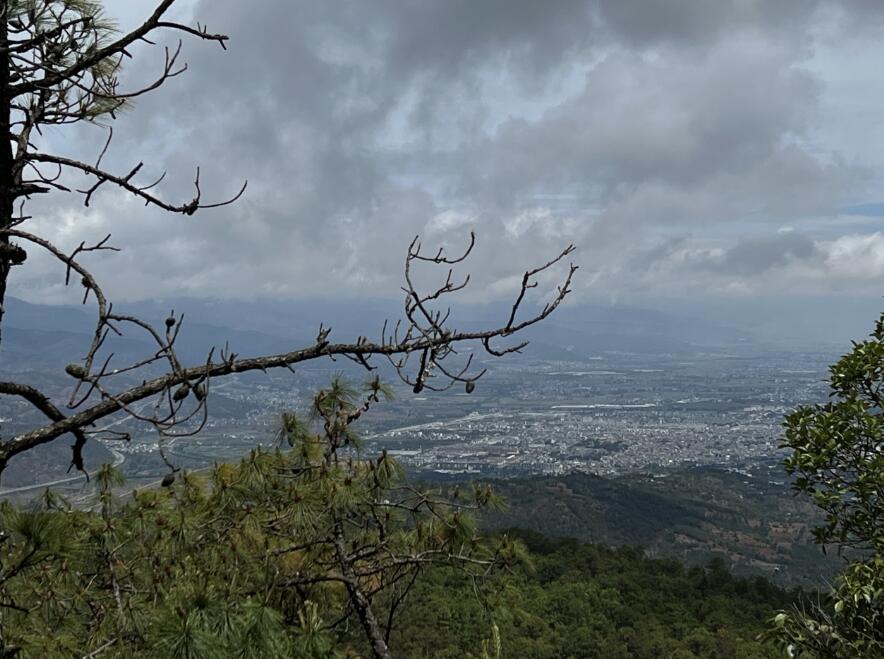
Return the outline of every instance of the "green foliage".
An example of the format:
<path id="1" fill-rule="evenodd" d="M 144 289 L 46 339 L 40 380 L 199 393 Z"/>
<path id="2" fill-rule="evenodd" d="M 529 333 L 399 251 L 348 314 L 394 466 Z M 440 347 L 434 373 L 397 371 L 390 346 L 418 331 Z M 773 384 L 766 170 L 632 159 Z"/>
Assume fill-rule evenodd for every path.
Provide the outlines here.
<path id="1" fill-rule="evenodd" d="M 90 510 L 76 509 L 51 494 L 30 511 L 0 505 L 0 629 L 5 647 L 22 647 L 25 656 L 56 657 L 83 656 L 100 648 L 104 657 L 252 658 L 286 656 L 331 658 L 346 652 L 361 653 L 384 642 L 418 574 L 439 563 L 485 575 L 498 566 L 517 565 L 521 548 L 507 537 L 493 544 L 480 543 L 470 512 L 481 504 L 446 499 L 410 486 L 391 454 L 365 458 L 355 448 L 357 435 L 350 425 L 385 394 L 376 380 L 360 391 L 337 379 L 314 397 L 309 417 L 285 414 L 280 435 L 287 449 L 254 450 L 238 464 L 218 464 L 206 474 L 184 474 L 172 487 L 137 491 L 122 499 L 113 495 L 123 479 L 108 465 L 93 475 L 98 491 Z M 484 504 L 491 495 L 476 496 Z"/>
<path id="2" fill-rule="evenodd" d="M 532 533 L 518 532 L 517 536 L 528 546 L 531 566 L 520 563 L 480 589 L 480 598 L 475 597 L 475 584 L 466 576 L 455 570 L 437 570 L 419 584 L 392 637 L 401 657 L 448 659 L 510 657 L 531 659 L 604 658 L 638 659 L 655 657 L 716 658 L 755 658 L 783 656 L 773 644 L 756 638 L 764 629 L 771 610 L 788 605 L 795 597 L 760 579 L 735 579 L 719 561 L 702 568 L 687 569 L 677 562 L 647 559 L 639 549 L 608 549 L 567 540 L 551 540 Z"/>
<path id="3" fill-rule="evenodd" d="M 837 585 L 828 598 L 827 606 L 814 605 L 807 609 L 779 613 L 774 619 L 774 629 L 771 635 L 779 640 L 793 657 L 821 657 L 840 658 L 884 656 L 882 600 L 884 600 L 884 560 L 879 555 L 869 559 L 851 563 L 839 577 Z"/>
<path id="4" fill-rule="evenodd" d="M 15 0 L 8 3 L 6 19 L 11 38 L 19 42 L 33 40 L 33 46 L 22 53 L 13 64 L 13 72 L 25 82 L 49 72 L 70 71 L 109 43 L 116 32 L 116 25 L 106 17 L 102 3 L 95 0 Z M 104 115 L 116 113 L 126 104 L 126 99 L 116 96 L 116 87 L 121 65 L 121 56 L 98 58 L 84 69 L 60 82 L 46 87 L 44 103 L 50 116 L 56 111 L 72 117 L 93 121 Z"/>
<path id="5" fill-rule="evenodd" d="M 869 340 L 855 343 L 853 350 L 830 368 L 830 384 L 834 400 L 827 404 L 800 408 L 786 417 L 784 446 L 793 451 L 786 461 L 787 472 L 796 475 L 795 490 L 809 495 L 826 514 L 826 523 L 817 530 L 817 540 L 821 543 L 835 542 L 884 552 L 884 419 L 881 415 L 884 409 L 884 320 L 883 314 Z"/>
<path id="6" fill-rule="evenodd" d="M 826 603 L 803 611 L 783 612 L 775 616 L 775 634 L 794 656 L 850 657 L 859 656 L 884 656 L 884 416 L 884 318 L 882 314 L 869 340 L 854 343 L 853 349 L 829 369 L 833 400 L 827 404 L 801 408 L 786 417 L 784 446 L 792 451 L 785 464 L 788 472 L 795 475 L 794 490 L 809 495 L 825 515 L 824 523 L 815 531 L 816 541 L 853 549 L 854 559 L 839 577 Z"/>

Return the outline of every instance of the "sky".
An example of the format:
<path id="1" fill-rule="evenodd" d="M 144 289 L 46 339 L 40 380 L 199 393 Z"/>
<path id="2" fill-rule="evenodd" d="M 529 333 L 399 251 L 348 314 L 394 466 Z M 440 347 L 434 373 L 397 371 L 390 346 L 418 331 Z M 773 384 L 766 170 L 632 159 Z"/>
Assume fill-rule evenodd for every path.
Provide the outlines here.
<path id="1" fill-rule="evenodd" d="M 96 255 L 88 262 L 115 299 L 139 299 L 181 296 L 266 299 L 398 297 L 406 246 L 419 233 L 425 245 L 456 250 L 477 233 L 468 301 L 501 299 L 515 292 L 522 270 L 545 261 L 571 242 L 578 247 L 573 300 L 662 307 L 759 323 L 777 309 L 817 308 L 816 323 L 828 304 L 872 322 L 884 289 L 884 3 L 876 0 L 420 0 L 178 0 L 174 16 L 231 36 L 227 50 L 186 37 L 182 55 L 190 70 L 138 101 L 114 123 L 114 142 L 103 164 L 124 171 L 143 160 L 147 174 L 169 171 L 159 191 L 170 200 L 189 201 L 195 168 L 200 165 L 205 200 L 223 199 L 248 179 L 248 191 L 237 204 L 187 217 L 168 215 L 108 189 L 86 209 L 75 195 L 60 194 L 34 204 L 31 228 L 69 248 L 111 233 L 121 253 Z M 36 254 L 12 281 L 12 293 L 36 301 L 72 300 L 59 269 Z M 46 133 L 46 146 L 61 154 L 94 159 L 106 135 L 101 127 L 81 126 Z M 162 65 L 162 49 L 145 45 L 135 49 L 122 79 L 129 85 L 147 80 Z M 105 4 L 122 29 L 134 26 L 153 8 L 148 0 L 114 0 Z"/>

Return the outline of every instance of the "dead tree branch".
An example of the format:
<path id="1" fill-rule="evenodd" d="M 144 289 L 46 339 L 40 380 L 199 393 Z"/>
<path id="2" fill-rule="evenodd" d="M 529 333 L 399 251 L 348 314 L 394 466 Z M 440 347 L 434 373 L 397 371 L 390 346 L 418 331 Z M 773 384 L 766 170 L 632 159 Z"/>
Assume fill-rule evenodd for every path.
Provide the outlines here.
<path id="1" fill-rule="evenodd" d="M 83 285 L 96 295 L 99 313 L 95 333 L 84 364 L 69 364 L 68 372 L 76 381 L 75 392 L 87 387 L 87 394 L 73 397 L 69 405 L 76 413 L 0 443 L 0 466 L 10 457 L 122 411 L 136 419 L 150 424 L 163 434 L 169 434 L 196 415 L 206 415 L 207 385 L 213 378 L 238 373 L 284 367 L 323 357 L 345 356 L 364 362 L 377 355 L 390 359 L 402 381 L 416 388 L 431 387 L 426 381 L 441 377 L 449 387 L 453 382 L 474 383 L 485 370 L 471 375 L 466 372 L 472 363 L 472 355 L 459 370 L 447 370 L 442 362 L 456 355 L 455 346 L 471 342 L 480 344 L 493 356 L 506 354 L 524 346 L 526 342 L 498 351 L 489 348 L 491 339 L 509 336 L 546 318 L 568 294 L 576 266 L 571 265 L 553 297 L 541 310 L 515 323 L 509 321 L 498 327 L 482 331 L 458 331 L 441 324 L 441 315 L 426 306 L 426 301 L 446 294 L 446 284 L 429 295 L 419 293 L 406 275 L 410 287 L 405 307 L 408 328 L 400 338 L 387 338 L 375 343 L 362 337 L 354 343 L 330 343 L 328 329 L 321 330 L 313 344 L 295 351 L 254 358 L 239 358 L 234 354 L 222 354 L 218 360 L 210 354 L 206 363 L 184 368 L 173 349 L 180 325 L 178 318 L 169 316 L 165 333 L 134 317 L 115 314 L 92 275 L 70 255 L 66 255 L 46 241 L 16 229 L 9 229 L 6 234 L 31 241 L 47 249 L 69 268 L 81 275 Z M 110 360 L 99 363 L 96 357 L 110 331 L 121 333 L 119 326 L 125 322 L 145 331 L 157 343 L 157 352 L 141 361 L 115 369 L 109 368 Z M 107 384 L 114 376 L 161 361 L 167 362 L 169 372 L 117 393 Z M 528 271 L 513 309 L 517 313 L 524 301 L 524 291 L 535 275 L 553 266 L 574 250 L 570 246 L 544 266 Z M 156 396 L 154 412 L 150 415 L 137 412 L 132 405 Z M 408 358 L 417 352 L 421 357 L 417 370 L 409 373 Z M 182 410 L 186 399 L 196 399 L 196 408 L 183 415 Z M 411 250 L 407 268 L 417 258 Z M 101 401 L 94 402 L 96 392 Z"/>
<path id="2" fill-rule="evenodd" d="M 465 250 L 451 256 L 443 249 L 424 253 L 418 237 L 408 247 L 404 265 L 404 316 L 394 324 L 385 324 L 377 341 L 360 335 L 354 342 L 330 342 L 330 328 L 321 327 L 313 343 L 290 352 L 244 359 L 229 349 L 209 350 L 204 362 L 185 366 L 176 348 L 184 319 L 173 312 L 158 326 L 115 310 L 85 262 L 89 254 L 117 250 L 105 239 L 66 250 L 26 227 L 25 205 L 33 195 L 56 191 L 79 193 L 88 207 L 97 191 L 114 187 L 155 208 L 183 215 L 230 204 L 243 196 L 247 182 L 230 198 L 208 203 L 203 202 L 199 167 L 196 171 L 193 199 L 179 204 L 165 200 L 158 188 L 165 175 L 142 181 L 144 163 L 138 162 L 125 172 L 112 172 L 103 163 L 112 147 L 113 131 L 107 124 L 107 135 L 93 163 L 44 151 L 36 143 L 44 128 L 86 121 L 104 126 L 132 98 L 154 90 L 187 69 L 180 61 L 181 45 L 164 49 L 161 72 L 139 88 L 120 90 L 119 75 L 135 44 L 152 45 L 155 34 L 168 30 L 224 46 L 228 36 L 166 19 L 175 0 L 159 0 L 153 12 L 138 28 L 120 36 L 102 16 L 99 3 L 74 3 L 64 0 L 26 0 L 3 4 L 6 14 L 0 18 L 0 57 L 5 57 L 6 67 L 0 66 L 0 128 L 9 138 L 0 152 L 0 325 L 4 314 L 3 301 L 11 268 L 27 260 L 24 245 L 47 252 L 64 267 L 66 285 L 83 286 L 83 303 L 94 300 L 97 318 L 88 347 L 64 369 L 73 381 L 65 412 L 41 392 L 13 383 L 0 384 L 0 394 L 25 399 L 48 419 L 45 424 L 0 441 L 0 473 L 11 457 L 70 433 L 75 439 L 72 466 L 83 470 L 82 450 L 96 423 L 118 413 L 155 429 L 162 438 L 198 433 L 208 418 L 209 389 L 214 378 L 257 370 L 288 368 L 310 359 L 343 357 L 372 372 L 385 359 L 412 391 L 443 390 L 462 383 L 469 393 L 485 372 L 476 355 L 502 356 L 525 348 L 525 340 L 500 347 L 493 345 L 548 317 L 568 295 L 576 267 L 572 264 L 541 310 L 527 310 L 526 300 L 544 274 L 557 267 L 575 249 L 570 245 L 540 267 L 525 271 L 507 318 L 499 326 L 481 331 L 460 331 L 453 324 L 449 299 L 468 288 L 471 276 L 455 273 L 471 256 L 477 241 L 472 232 Z M 135 332 L 149 341 L 151 348 L 135 360 L 124 362 L 111 349 L 116 338 Z M 425 292 L 416 285 L 416 269 L 442 267 L 441 284 Z M 72 185 L 66 178 L 87 179 L 87 184 Z M 471 343 L 476 349 L 459 353 Z M 113 434 L 126 439 L 127 432 Z"/>

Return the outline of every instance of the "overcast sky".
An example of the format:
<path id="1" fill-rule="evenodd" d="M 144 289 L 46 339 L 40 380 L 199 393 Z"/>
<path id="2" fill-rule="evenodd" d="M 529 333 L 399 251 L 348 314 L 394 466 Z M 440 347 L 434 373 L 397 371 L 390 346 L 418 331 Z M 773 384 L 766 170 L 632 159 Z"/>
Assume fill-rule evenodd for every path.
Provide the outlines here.
<path id="1" fill-rule="evenodd" d="M 164 196 L 187 201 L 195 166 L 201 165 L 206 196 L 222 197 L 249 179 L 248 194 L 236 205 L 187 217 L 165 215 L 108 190 L 87 210 L 72 196 L 41 203 L 33 225 L 68 247 L 110 232 L 124 252 L 91 260 L 113 297 L 207 296 L 315 297 L 398 296 L 405 248 L 418 232 L 427 244 L 458 246 L 474 228 L 479 243 L 472 266 L 479 296 L 497 297 L 513 290 L 521 269 L 536 264 L 573 241 L 581 269 L 574 294 L 581 299 L 646 304 L 654 300 L 706 300 L 721 306 L 759 297 L 844 295 L 878 301 L 884 289 L 884 204 L 884 147 L 884 3 L 877 0 L 409 0 L 179 0 L 176 15 L 230 35 L 229 50 L 185 38 L 188 72 L 134 105 L 115 125 L 115 145 L 105 162 L 125 170 L 142 159 L 150 172 L 170 170 Z M 61 300 L 61 273 L 37 257 L 15 273 L 13 293 L 33 299 Z M 97 153 L 102 131 L 61 129 L 46 136 L 55 151 L 80 156 Z M 125 75 L 133 84 L 159 69 L 162 51 L 139 47 Z M 151 1 L 106 2 L 124 28 L 151 10 Z"/>

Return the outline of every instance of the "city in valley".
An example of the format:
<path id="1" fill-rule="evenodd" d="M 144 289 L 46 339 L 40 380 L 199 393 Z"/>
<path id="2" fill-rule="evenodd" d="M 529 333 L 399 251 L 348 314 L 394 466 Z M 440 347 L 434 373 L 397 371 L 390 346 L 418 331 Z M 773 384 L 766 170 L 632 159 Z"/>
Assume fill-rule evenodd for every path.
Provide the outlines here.
<path id="1" fill-rule="evenodd" d="M 471 395 L 459 387 L 446 392 L 413 394 L 409 388 L 395 385 L 395 373 L 384 374 L 394 386 L 394 400 L 377 403 L 360 421 L 361 451 L 372 454 L 387 448 L 408 470 L 424 478 L 507 477 L 580 471 L 608 475 L 664 472 L 670 468 L 697 465 L 717 465 L 751 472 L 758 469 L 782 481 L 778 446 L 784 414 L 798 405 L 826 399 L 826 366 L 834 357 L 828 353 L 710 351 L 688 355 L 655 355 L 607 353 L 569 361 L 532 359 L 530 354 L 511 360 L 496 360 Z M 105 425 L 132 431 L 132 440 L 101 442 L 131 486 L 155 481 L 169 470 L 160 457 L 159 446 L 173 465 L 188 469 L 204 468 L 218 461 L 238 459 L 256 445 L 277 446 L 280 413 L 289 409 L 309 416 L 309 396 L 338 374 L 357 384 L 368 374 L 330 361 L 289 373 L 257 377 L 236 376 L 217 381 L 213 388 L 209 420 L 203 431 L 194 437 L 161 439 L 122 416 Z M 82 489 L 78 474 L 57 473 L 57 466 L 46 464 L 46 474 L 33 465 L 0 492 L 36 490 L 47 482 Z M 16 410 L 4 410 L 4 416 L 12 417 Z"/>

